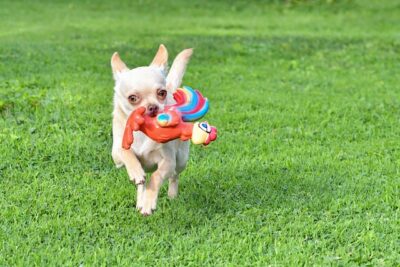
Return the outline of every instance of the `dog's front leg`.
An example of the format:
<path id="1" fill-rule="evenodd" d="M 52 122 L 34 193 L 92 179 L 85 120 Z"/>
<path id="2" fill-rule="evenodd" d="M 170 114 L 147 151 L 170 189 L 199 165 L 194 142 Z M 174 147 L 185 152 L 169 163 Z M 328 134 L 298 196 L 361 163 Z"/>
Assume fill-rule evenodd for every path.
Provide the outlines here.
<path id="1" fill-rule="evenodd" d="M 112 156 L 118 168 L 125 164 L 130 180 L 136 184 L 143 184 L 145 181 L 145 173 L 142 167 L 140 162 L 134 153 L 132 149 L 126 149 L 122 148 L 122 142 L 124 130 L 126 122 L 118 117 L 116 115 L 113 120 L 113 139 Z"/>
<path id="2" fill-rule="evenodd" d="M 175 175 L 175 169 L 176 163 L 174 155 L 168 155 L 162 159 L 158 166 L 158 168 L 151 176 L 150 181 L 147 186 L 144 194 L 143 205 L 144 203 L 141 213 L 146 216 L 151 214 L 156 208 L 157 200 L 159 191 L 162 184 L 165 178 Z"/>
<path id="3" fill-rule="evenodd" d="M 131 182 L 137 185 L 137 200 L 136 205 L 137 209 L 141 209 L 143 206 L 143 196 L 145 188 L 145 173 L 142 167 L 140 162 L 132 150 L 127 150 L 122 148 L 122 138 L 125 124 L 119 118 L 114 118 L 113 123 L 113 141 L 112 156 L 118 168 L 125 165 L 129 178 Z"/>
<path id="4" fill-rule="evenodd" d="M 120 148 L 122 149 L 118 149 L 119 151 L 119 159 L 122 161 L 126 168 L 130 181 L 136 185 L 137 187 L 137 196 L 136 207 L 138 210 L 142 209 L 143 205 L 143 201 L 145 188 L 145 173 L 139 161 L 135 155 L 132 150 L 127 150 Z"/>
<path id="5" fill-rule="evenodd" d="M 132 183 L 134 183 L 137 187 L 137 196 L 136 207 L 139 211 L 143 208 L 143 204 L 145 188 L 145 173 L 139 161 L 135 155 L 134 155 L 133 151 L 129 150 L 122 149 L 122 157 L 129 177 Z"/>

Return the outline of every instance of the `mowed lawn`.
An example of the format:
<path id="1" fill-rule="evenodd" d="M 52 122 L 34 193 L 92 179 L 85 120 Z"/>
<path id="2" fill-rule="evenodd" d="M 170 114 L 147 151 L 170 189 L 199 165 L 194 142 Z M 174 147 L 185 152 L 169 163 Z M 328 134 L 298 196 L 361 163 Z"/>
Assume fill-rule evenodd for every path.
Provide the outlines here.
<path id="1" fill-rule="evenodd" d="M 276 1 L 205 2 L 201 1 L 95 1 L 0 1 L 0 266 L 204 266 L 250 266 L 353 265 L 400 266 L 400 5 L 398 1 Z M 219 139 L 208 147 L 192 146 L 190 161 L 180 180 L 180 196 L 174 200 L 168 200 L 166 184 L 161 191 L 156 214 L 143 218 L 135 209 L 135 187 L 129 182 L 125 169 L 115 169 L 111 156 L 111 122 L 113 83 L 109 60 L 116 50 L 130 67 L 148 65 L 161 42 L 168 47 L 171 59 L 183 48 L 194 47 L 195 51 L 183 83 L 198 88 L 210 99 L 211 109 L 205 118 L 219 129 Z"/>

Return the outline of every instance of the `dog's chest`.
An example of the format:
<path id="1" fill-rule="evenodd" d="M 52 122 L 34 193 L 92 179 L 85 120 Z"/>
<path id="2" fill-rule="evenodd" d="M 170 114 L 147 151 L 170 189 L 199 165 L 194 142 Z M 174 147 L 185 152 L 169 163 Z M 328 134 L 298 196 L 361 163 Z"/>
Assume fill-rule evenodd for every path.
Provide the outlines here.
<path id="1" fill-rule="evenodd" d="M 141 163 L 142 167 L 147 171 L 154 171 L 157 167 L 158 162 L 160 162 L 162 158 L 161 151 L 162 145 L 154 141 L 141 132 L 134 132 L 134 140 L 132 148 L 135 154 L 138 158 Z"/>

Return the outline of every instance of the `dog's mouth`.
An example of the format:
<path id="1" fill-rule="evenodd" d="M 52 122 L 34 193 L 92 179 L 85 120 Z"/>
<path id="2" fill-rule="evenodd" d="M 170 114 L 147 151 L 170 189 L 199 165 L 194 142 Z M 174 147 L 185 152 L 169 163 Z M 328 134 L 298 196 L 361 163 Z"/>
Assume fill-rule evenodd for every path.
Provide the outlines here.
<path id="1" fill-rule="evenodd" d="M 158 113 L 150 112 L 147 114 L 151 117 L 155 117 L 157 114 Z"/>

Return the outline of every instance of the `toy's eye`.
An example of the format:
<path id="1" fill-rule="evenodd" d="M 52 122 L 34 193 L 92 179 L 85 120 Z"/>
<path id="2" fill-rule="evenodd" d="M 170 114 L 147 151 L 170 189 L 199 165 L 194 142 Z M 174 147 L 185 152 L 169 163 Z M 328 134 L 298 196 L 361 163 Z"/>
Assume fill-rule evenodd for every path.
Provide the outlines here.
<path id="1" fill-rule="evenodd" d="M 163 89 L 158 89 L 157 91 L 157 95 L 159 99 L 163 100 L 165 99 L 167 95 L 167 91 Z"/>
<path id="2" fill-rule="evenodd" d="M 139 100 L 139 97 L 136 95 L 131 95 L 128 97 L 128 101 L 132 104 L 136 104 Z"/>
<path id="3" fill-rule="evenodd" d="M 211 132 L 211 128 L 209 124 L 206 122 L 201 122 L 200 124 L 199 122 L 199 127 L 204 131 L 208 133 L 209 133 Z"/>

